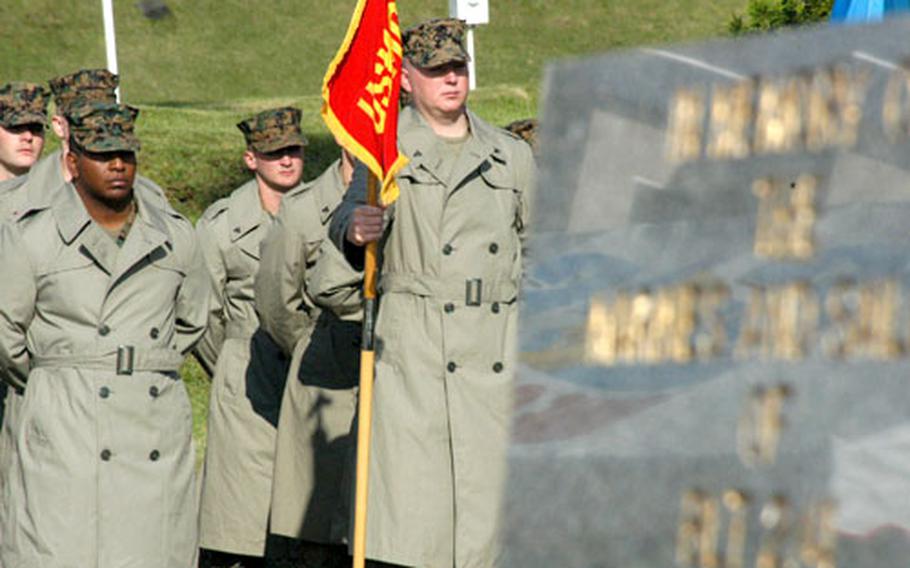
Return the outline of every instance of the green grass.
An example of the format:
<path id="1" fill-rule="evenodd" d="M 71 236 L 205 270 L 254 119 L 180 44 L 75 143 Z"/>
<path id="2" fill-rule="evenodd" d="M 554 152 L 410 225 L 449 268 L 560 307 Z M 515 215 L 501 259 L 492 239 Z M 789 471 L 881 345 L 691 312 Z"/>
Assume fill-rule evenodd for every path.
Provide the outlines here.
<path id="1" fill-rule="evenodd" d="M 225 195 L 248 178 L 240 159 L 244 144 L 235 122 L 260 110 L 293 103 L 304 110 L 304 131 L 309 139 L 304 178 L 315 178 L 339 153 L 319 117 L 319 90 L 326 65 L 337 50 L 355 4 L 354 0 L 166 0 L 174 16 L 156 23 L 141 16 L 134 0 L 115 0 L 123 100 L 142 108 L 137 128 L 144 147 L 140 154 L 140 171 L 166 188 L 175 206 L 194 221 L 213 200 Z M 476 30 L 478 90 L 471 94 L 471 107 L 483 118 L 497 125 L 537 114 L 539 81 L 548 60 L 640 45 L 683 41 L 723 35 L 732 13 L 744 11 L 746 0 L 492 0 L 491 23 Z M 79 68 L 105 66 L 100 3 L 96 0 L 3 0 L 0 4 L 0 83 L 12 80 L 41 81 Z M 191 360 L 182 369 L 194 408 L 199 455 L 203 454 L 209 383 L 197 363 Z M 447 14 L 446 0 L 398 0 L 403 26 Z"/>
<path id="2" fill-rule="evenodd" d="M 166 0 L 174 15 L 159 22 L 145 19 L 136 6 L 136 0 L 115 0 L 119 61 L 125 101 L 144 103 L 217 102 L 317 95 L 325 67 L 338 47 L 356 1 L 350 0 Z M 748 0 L 491 0 L 491 23 L 476 31 L 477 71 L 480 86 L 511 85 L 535 91 L 545 63 L 552 58 L 608 50 L 618 47 L 685 40 L 723 34 L 732 13 L 745 11 Z M 100 1 L 94 0 L 4 0 L 0 5 L 0 80 L 17 79 L 38 81 L 82 67 L 105 65 Z M 404 26 L 433 17 L 447 16 L 447 0 L 398 0 L 399 14 Z"/>

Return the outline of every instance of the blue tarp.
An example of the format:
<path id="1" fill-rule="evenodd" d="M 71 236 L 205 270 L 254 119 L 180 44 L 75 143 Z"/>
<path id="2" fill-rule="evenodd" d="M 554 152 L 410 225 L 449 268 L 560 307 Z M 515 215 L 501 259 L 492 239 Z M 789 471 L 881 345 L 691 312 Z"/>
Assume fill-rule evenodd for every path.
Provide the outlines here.
<path id="1" fill-rule="evenodd" d="M 832 10 L 831 21 L 836 22 L 852 23 L 880 21 L 890 12 L 910 11 L 910 0 L 836 0 Z"/>

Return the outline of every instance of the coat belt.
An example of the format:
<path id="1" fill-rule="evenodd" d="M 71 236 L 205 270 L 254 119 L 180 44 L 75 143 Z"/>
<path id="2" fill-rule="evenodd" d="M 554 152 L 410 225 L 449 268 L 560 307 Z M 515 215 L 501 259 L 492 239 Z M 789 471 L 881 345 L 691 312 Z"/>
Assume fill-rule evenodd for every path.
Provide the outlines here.
<path id="1" fill-rule="evenodd" d="M 518 294 L 519 284 L 517 280 L 507 279 L 500 280 L 447 278 L 399 273 L 388 273 L 381 277 L 379 288 L 384 293 L 406 293 L 435 299 L 442 301 L 463 302 L 468 305 L 479 305 L 483 303 L 504 302 L 509 302 L 515 299 Z"/>
<path id="2" fill-rule="evenodd" d="M 30 356 L 30 365 L 32 369 L 41 367 L 52 368 L 73 368 L 116 372 L 119 375 L 129 375 L 135 372 L 177 372 L 185 359 L 182 354 L 170 349 L 160 348 L 144 349 L 131 346 L 119 346 L 116 351 L 100 354 L 38 355 Z"/>

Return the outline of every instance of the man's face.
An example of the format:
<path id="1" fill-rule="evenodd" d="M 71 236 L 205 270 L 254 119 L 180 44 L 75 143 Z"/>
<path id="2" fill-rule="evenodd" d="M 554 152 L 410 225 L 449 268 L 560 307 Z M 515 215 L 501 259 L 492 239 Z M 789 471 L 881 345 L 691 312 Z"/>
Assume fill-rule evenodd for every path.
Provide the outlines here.
<path id="1" fill-rule="evenodd" d="M 302 146 L 290 146 L 266 153 L 251 150 L 247 150 L 244 154 L 244 160 L 248 168 L 252 171 L 267 185 L 274 190 L 282 192 L 292 189 L 298 185 L 303 175 L 304 155 Z"/>
<path id="2" fill-rule="evenodd" d="M 137 166 L 135 153 L 126 151 L 97 153 L 84 151 L 79 153 L 70 152 L 67 156 L 67 163 L 74 182 L 80 192 L 95 200 L 113 208 L 119 208 L 126 204 L 132 199 L 133 187 Z"/>
<path id="3" fill-rule="evenodd" d="M 39 123 L 9 127 L 0 126 L 0 170 L 4 170 L 15 175 L 22 175 L 28 171 L 40 156 L 44 145 L 44 126 Z"/>
<path id="4" fill-rule="evenodd" d="M 449 118 L 462 113 L 467 99 L 469 82 L 466 63 L 453 62 L 437 67 L 425 69 L 412 64 L 409 60 L 405 59 L 403 67 L 402 80 L 402 87 L 413 96 L 415 106 L 424 114 L 432 117 Z"/>

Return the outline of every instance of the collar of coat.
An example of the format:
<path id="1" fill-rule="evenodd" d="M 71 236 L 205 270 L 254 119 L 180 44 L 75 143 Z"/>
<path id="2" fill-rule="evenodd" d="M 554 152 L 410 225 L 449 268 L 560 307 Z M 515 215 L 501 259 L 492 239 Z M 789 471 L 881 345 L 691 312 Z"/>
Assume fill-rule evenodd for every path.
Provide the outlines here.
<path id="1" fill-rule="evenodd" d="M 410 160 L 401 173 L 406 175 L 409 171 L 413 172 L 423 168 L 435 175 L 441 162 L 436 150 L 438 137 L 420 113 L 412 104 L 401 110 L 399 118 L 399 148 Z M 470 110 L 466 109 L 471 135 L 462 150 L 462 159 L 478 165 L 490 158 L 503 164 L 507 163 L 507 155 L 501 144 L 503 139 L 497 129 L 479 118 Z"/>
<path id="2" fill-rule="evenodd" d="M 22 214 L 32 210 L 46 209 L 54 203 L 54 198 L 66 182 L 63 175 L 62 150 L 58 149 L 37 162 L 29 173 L 29 177 L 24 186 L 26 193 L 25 209 L 18 213 Z"/>
<path id="3" fill-rule="evenodd" d="M 229 226 L 231 242 L 235 242 L 254 230 L 261 225 L 267 214 L 264 209 L 259 194 L 258 185 L 255 177 L 241 186 L 233 192 L 228 200 L 227 209 L 227 218 Z"/>
<path id="4" fill-rule="evenodd" d="M 66 183 L 58 188 L 58 196 L 52 207 L 59 234 L 67 245 L 71 244 L 92 220 L 72 183 Z M 148 201 L 134 188 L 133 194 L 138 206 L 138 211 L 132 230 L 136 230 L 138 226 L 150 230 L 165 241 L 169 242 L 169 233 L 167 223 L 163 217 L 166 213 Z"/>

